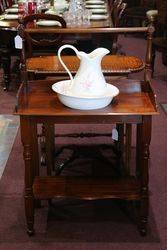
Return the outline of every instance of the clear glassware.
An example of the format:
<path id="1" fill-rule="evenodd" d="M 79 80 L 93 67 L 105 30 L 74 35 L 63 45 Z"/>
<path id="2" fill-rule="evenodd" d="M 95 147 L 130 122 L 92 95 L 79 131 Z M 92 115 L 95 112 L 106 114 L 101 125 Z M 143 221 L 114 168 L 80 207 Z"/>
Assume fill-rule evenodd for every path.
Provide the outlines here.
<path id="1" fill-rule="evenodd" d="M 63 16 L 66 21 L 68 27 L 79 27 L 86 26 L 86 27 L 90 26 L 90 18 L 92 13 L 91 12 L 91 11 L 86 9 L 85 6 L 85 1 L 83 0 L 71 0 L 69 6 L 69 10 L 66 12 L 65 12 Z"/>
<path id="2" fill-rule="evenodd" d="M 78 27 L 82 26 L 83 18 L 83 11 L 80 9 L 79 8 L 76 12 L 75 16 L 75 20 L 76 26 L 80 26 Z"/>
<path id="3" fill-rule="evenodd" d="M 44 0 L 37 0 L 37 11 L 38 13 L 42 13 L 42 11 L 44 7 Z"/>
<path id="4" fill-rule="evenodd" d="M 63 16 L 66 22 L 68 28 L 69 27 L 75 27 L 76 25 L 76 18 L 74 17 L 76 17 L 72 12 L 68 11 L 64 13 Z"/>
<path id="5" fill-rule="evenodd" d="M 91 24 L 90 19 L 92 14 L 91 10 L 85 9 L 83 12 L 83 18 L 82 25 L 85 27 L 89 27 Z"/>

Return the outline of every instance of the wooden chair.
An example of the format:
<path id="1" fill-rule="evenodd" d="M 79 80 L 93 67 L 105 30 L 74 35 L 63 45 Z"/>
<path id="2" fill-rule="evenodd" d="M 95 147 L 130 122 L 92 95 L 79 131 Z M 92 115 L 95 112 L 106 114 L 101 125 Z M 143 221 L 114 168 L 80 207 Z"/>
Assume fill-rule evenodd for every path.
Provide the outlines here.
<path id="1" fill-rule="evenodd" d="M 42 61 L 43 64 L 44 62 L 43 66 L 49 62 L 51 58 L 47 56 L 51 54 L 52 54 L 52 56 L 57 53 L 57 49 L 60 45 L 63 37 L 61 34 L 54 34 L 51 32 L 49 30 L 47 34 L 41 33 L 38 30 L 38 28 L 34 29 L 35 31 L 33 34 L 28 32 L 28 29 L 25 29 L 29 26 L 30 28 L 32 24 L 33 23 L 39 20 L 51 20 L 56 21 L 60 24 L 61 28 L 65 28 L 66 27 L 66 23 L 64 19 L 61 17 L 56 15 L 36 14 L 32 14 L 34 15 L 29 15 L 19 20 L 20 25 L 18 31 L 23 40 L 22 59 L 21 66 L 22 64 L 22 69 L 27 72 L 29 72 L 29 60 L 32 65 L 36 64 L 37 69 L 41 67 L 41 58 L 46 60 Z M 45 57 L 41 57 L 43 54 Z M 59 26 L 56 27 L 60 28 Z M 57 71 L 54 72 L 57 73 Z"/>
<path id="2" fill-rule="evenodd" d="M 5 3 L 1 0 L 0 1 L 0 14 L 1 14 L 5 11 L 6 7 L 7 6 L 3 4 Z"/>
<path id="3" fill-rule="evenodd" d="M 13 70 L 14 74 L 16 74 L 16 70 L 14 70 L 15 65 L 18 62 L 18 64 L 16 67 L 18 70 L 18 67 L 20 60 L 17 59 L 17 61 L 15 64 L 14 62 L 14 66 L 11 70 L 10 64 L 11 66 L 11 58 L 12 56 L 20 59 L 20 50 L 19 52 L 16 48 L 15 50 L 14 42 L 15 32 L 4 29 L 1 29 L 0 34 L 1 38 L 0 55 L 0 61 L 2 62 L 1 67 L 3 68 L 3 72 L 4 76 L 3 75 L 4 81 L 4 90 L 9 90 L 9 84 L 11 81 L 9 72 L 12 70 Z M 4 13 L 7 8 L 11 6 L 9 5 L 13 3 L 5 0 L 0 0 L 0 14 Z M 19 73 L 17 69 L 17 74 Z"/>
<path id="4" fill-rule="evenodd" d="M 113 2 L 113 6 L 111 10 L 111 14 L 113 22 L 113 26 L 116 28 L 120 26 L 120 22 L 121 20 L 127 5 L 126 3 L 122 2 L 122 0 L 116 0 Z M 118 46 L 117 42 L 118 38 L 118 34 L 115 34 L 113 38 L 112 54 L 116 54 L 118 50 Z"/>
<path id="5" fill-rule="evenodd" d="M 161 12 L 158 12 L 158 9 L 155 13 L 155 11 L 150 12 L 147 16 L 150 23 L 154 23 L 153 24 L 155 27 L 155 35 L 153 39 L 152 46 L 152 78 L 154 75 L 155 67 L 155 63 L 156 51 L 161 52 L 162 54 L 162 63 L 167 66 L 167 22 L 161 23 L 161 19 L 165 20 L 165 18 L 161 18 Z M 166 16 L 167 18 L 167 13 Z"/>
<path id="6" fill-rule="evenodd" d="M 120 25 L 120 21 L 122 17 L 122 16 L 124 13 L 127 6 L 128 5 L 124 2 L 121 1 L 123 0 L 115 0 L 113 4 L 113 7 L 111 13 L 112 18 L 113 22 L 113 26 L 115 27 L 119 27 Z"/>
<path id="7" fill-rule="evenodd" d="M 6 1 L 8 0 L 0 0 L 0 14 L 4 12 L 6 8 L 10 7 L 13 3 L 13 1 L 11 0 Z"/>
<path id="8" fill-rule="evenodd" d="M 14 1 L 12 0 L 1 0 L 4 1 L 5 4 L 7 8 L 11 7 L 14 3 Z"/>
<path id="9" fill-rule="evenodd" d="M 124 17 L 124 25 L 127 26 L 143 26 L 147 25 L 147 14 L 146 16 L 147 11 L 152 10 L 150 9 L 155 9 L 155 0 L 141 0 L 139 5 L 138 6 L 130 7 L 125 10 Z"/>
<path id="10" fill-rule="evenodd" d="M 153 72 L 152 76 L 154 75 L 155 67 L 155 61 L 156 51 L 161 52 L 162 54 L 162 62 L 166 67 L 167 65 L 167 37 L 165 36 L 163 37 L 157 37 L 153 39 L 153 52 L 152 56 L 153 54 L 152 61 L 152 72 Z"/>
<path id="11" fill-rule="evenodd" d="M 7 7 L 8 8 L 11 6 L 13 1 L 9 0 L 1 0 L 4 7 L 4 11 Z"/>

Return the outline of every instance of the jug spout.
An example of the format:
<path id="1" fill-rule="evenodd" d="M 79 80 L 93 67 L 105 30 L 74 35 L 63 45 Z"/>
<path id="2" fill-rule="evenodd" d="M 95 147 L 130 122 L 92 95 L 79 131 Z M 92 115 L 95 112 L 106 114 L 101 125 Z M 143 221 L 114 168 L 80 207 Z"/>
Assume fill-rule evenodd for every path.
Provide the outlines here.
<path id="1" fill-rule="evenodd" d="M 89 58 L 92 59 L 97 58 L 101 59 L 106 55 L 111 52 L 107 49 L 105 48 L 100 47 L 102 48 L 98 48 L 93 51 L 89 54 Z"/>

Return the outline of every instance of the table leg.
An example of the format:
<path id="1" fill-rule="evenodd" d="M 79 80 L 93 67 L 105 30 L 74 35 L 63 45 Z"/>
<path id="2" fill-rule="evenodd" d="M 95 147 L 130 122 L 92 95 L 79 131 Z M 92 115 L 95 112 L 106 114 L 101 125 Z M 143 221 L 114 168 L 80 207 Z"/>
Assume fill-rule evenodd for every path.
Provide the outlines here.
<path id="1" fill-rule="evenodd" d="M 25 197 L 24 195 L 25 201 L 25 212 L 27 224 L 27 232 L 30 236 L 34 234 L 34 204 L 33 187 L 33 183 L 35 175 L 39 174 L 38 169 L 38 162 L 36 154 L 37 154 L 37 135 L 36 126 L 33 122 L 32 119 L 24 116 L 20 118 L 21 138 L 23 146 L 23 154 L 25 165 Z"/>
<path id="2" fill-rule="evenodd" d="M 1 58 L 2 62 L 2 66 L 4 74 L 4 90 L 8 90 L 9 89 L 10 81 L 11 80 L 10 77 L 10 73 L 11 59 L 10 54 L 8 50 L 4 48 L 3 50 L 2 48 L 2 56 Z"/>
<path id="3" fill-rule="evenodd" d="M 137 156 L 136 158 L 137 162 L 136 162 L 138 173 L 138 177 L 140 178 L 141 182 L 141 193 L 140 210 L 140 214 L 139 229 L 142 236 L 146 235 L 147 231 L 147 224 L 149 208 L 149 193 L 148 184 L 149 178 L 148 169 L 149 151 L 149 147 L 151 139 L 151 116 L 143 116 L 143 120 L 142 124 L 138 124 L 137 127 L 137 150 L 136 154 Z"/>
<path id="4" fill-rule="evenodd" d="M 39 176 L 40 174 L 39 168 L 40 168 L 39 150 L 38 145 L 38 141 L 37 126 L 34 122 L 32 125 L 31 123 L 31 131 L 33 131 L 32 136 L 32 142 L 33 158 L 33 174 L 34 178 L 35 176 Z M 35 200 L 35 208 L 41 208 L 41 201 L 36 199 Z"/>

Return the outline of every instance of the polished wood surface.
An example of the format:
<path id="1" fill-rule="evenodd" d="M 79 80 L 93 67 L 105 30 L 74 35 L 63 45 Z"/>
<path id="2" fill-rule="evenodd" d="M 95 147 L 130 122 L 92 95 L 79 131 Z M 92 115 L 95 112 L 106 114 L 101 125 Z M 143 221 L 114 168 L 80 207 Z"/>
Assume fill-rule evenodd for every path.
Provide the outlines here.
<path id="1" fill-rule="evenodd" d="M 121 81 L 111 82 L 119 88 L 120 94 L 114 98 L 113 102 L 105 108 L 97 110 L 76 110 L 66 107 L 60 103 L 56 94 L 50 89 L 54 81 L 34 81 L 21 86 L 18 95 L 18 102 L 16 114 L 20 115 L 21 137 L 24 149 L 25 175 L 25 211 L 27 223 L 27 231 L 29 235 L 34 234 L 34 221 L 35 201 L 39 199 L 49 199 L 57 197 L 74 197 L 88 199 L 116 198 L 120 199 L 131 200 L 140 202 L 139 215 L 139 229 L 141 234 L 145 235 L 147 231 L 147 224 L 149 205 L 148 169 L 149 151 L 149 147 L 151 139 L 151 116 L 157 114 L 156 99 L 149 82 L 141 82 L 128 79 Z M 52 164 L 54 157 L 53 148 L 51 144 L 48 140 L 50 137 L 50 132 L 57 123 L 94 124 L 108 124 L 119 123 L 122 129 L 122 124 L 136 124 L 137 128 L 136 145 L 136 175 L 131 175 L 129 169 L 126 174 L 124 173 L 114 178 L 79 177 L 51 176 L 52 171 L 48 171 L 46 176 L 39 176 L 39 160 L 37 128 L 38 124 L 45 124 L 46 133 L 45 134 L 49 152 L 47 164 Z M 118 146 L 124 148 L 124 145 L 119 144 L 124 142 L 119 140 Z M 117 165 L 120 160 L 120 154 L 118 154 Z M 55 133 L 51 133 L 53 137 Z"/>
<path id="2" fill-rule="evenodd" d="M 101 28 L 106 27 L 111 27 L 113 26 L 111 14 L 110 9 L 108 2 L 109 1 L 106 1 L 107 7 L 107 14 L 105 14 L 109 17 L 107 19 L 95 20 L 91 20 L 91 24 L 90 27 L 86 27 L 83 29 L 93 28 L 97 28 L 97 27 Z M 7 20 L 3 19 L 3 15 L 0 19 L 0 28 L 3 29 L 5 28 L 6 29 L 14 31 L 14 30 L 17 31 L 18 25 L 18 20 Z M 51 27 L 41 27 L 36 24 L 37 23 L 32 23 L 30 26 L 34 28 L 34 27 L 38 28 L 40 27 L 42 29 L 47 29 Z M 79 29 L 82 27 L 77 27 L 74 29 Z M 73 26 L 72 28 L 68 27 L 70 28 L 68 29 L 73 29 Z M 51 29 L 54 29 L 55 27 L 54 28 L 52 27 Z M 52 16 L 51 14 L 50 16 Z"/>
<path id="3" fill-rule="evenodd" d="M 109 16 L 107 20 L 95 21 L 91 21 L 91 26 L 89 27 L 84 27 L 86 28 L 81 27 L 77 27 L 74 29 L 78 29 L 77 30 L 81 28 L 85 29 L 98 28 L 108 27 L 112 27 L 112 20 L 110 16 Z M 13 31 L 17 31 L 18 25 L 18 20 L 0 20 L 0 29 L 10 30 Z M 48 27 L 38 26 L 37 24 L 33 23 L 32 22 L 31 27 L 36 28 L 46 29 L 50 28 L 48 29 L 53 29 L 53 26 L 52 28 Z M 69 26 L 68 30 L 73 29 L 72 27 L 70 28 Z"/>
<path id="4" fill-rule="evenodd" d="M 156 110 L 154 104 L 149 97 L 149 92 L 144 91 L 141 83 L 137 80 L 128 80 L 127 79 L 114 81 L 110 80 L 108 81 L 112 83 L 119 88 L 120 92 L 118 96 L 114 98 L 113 103 L 103 109 L 84 111 L 71 109 L 61 104 L 57 97 L 57 94 L 50 88 L 55 81 L 44 80 L 33 82 L 29 82 L 28 90 L 27 94 L 23 85 L 20 89 L 19 97 L 19 101 L 17 109 L 17 113 L 20 115 L 33 115 L 31 116 L 42 115 L 47 116 L 66 117 L 66 121 L 67 121 L 78 116 L 88 118 L 94 116 L 95 120 L 98 121 L 98 116 L 106 117 L 109 121 L 109 116 L 118 115 L 149 115 L 156 114 Z"/>
<path id="5" fill-rule="evenodd" d="M 33 185 L 33 191 L 35 198 L 42 199 L 46 199 L 58 196 L 61 197 L 73 197 L 85 199 L 100 199 L 101 197 L 106 198 L 115 198 L 131 200 L 138 200 L 140 196 L 140 190 L 141 186 L 139 180 L 135 179 L 135 177 L 130 177 L 115 179 L 110 177 L 106 178 L 98 177 L 99 178 L 81 177 L 76 177 L 58 176 L 56 177 L 37 177 Z"/>

